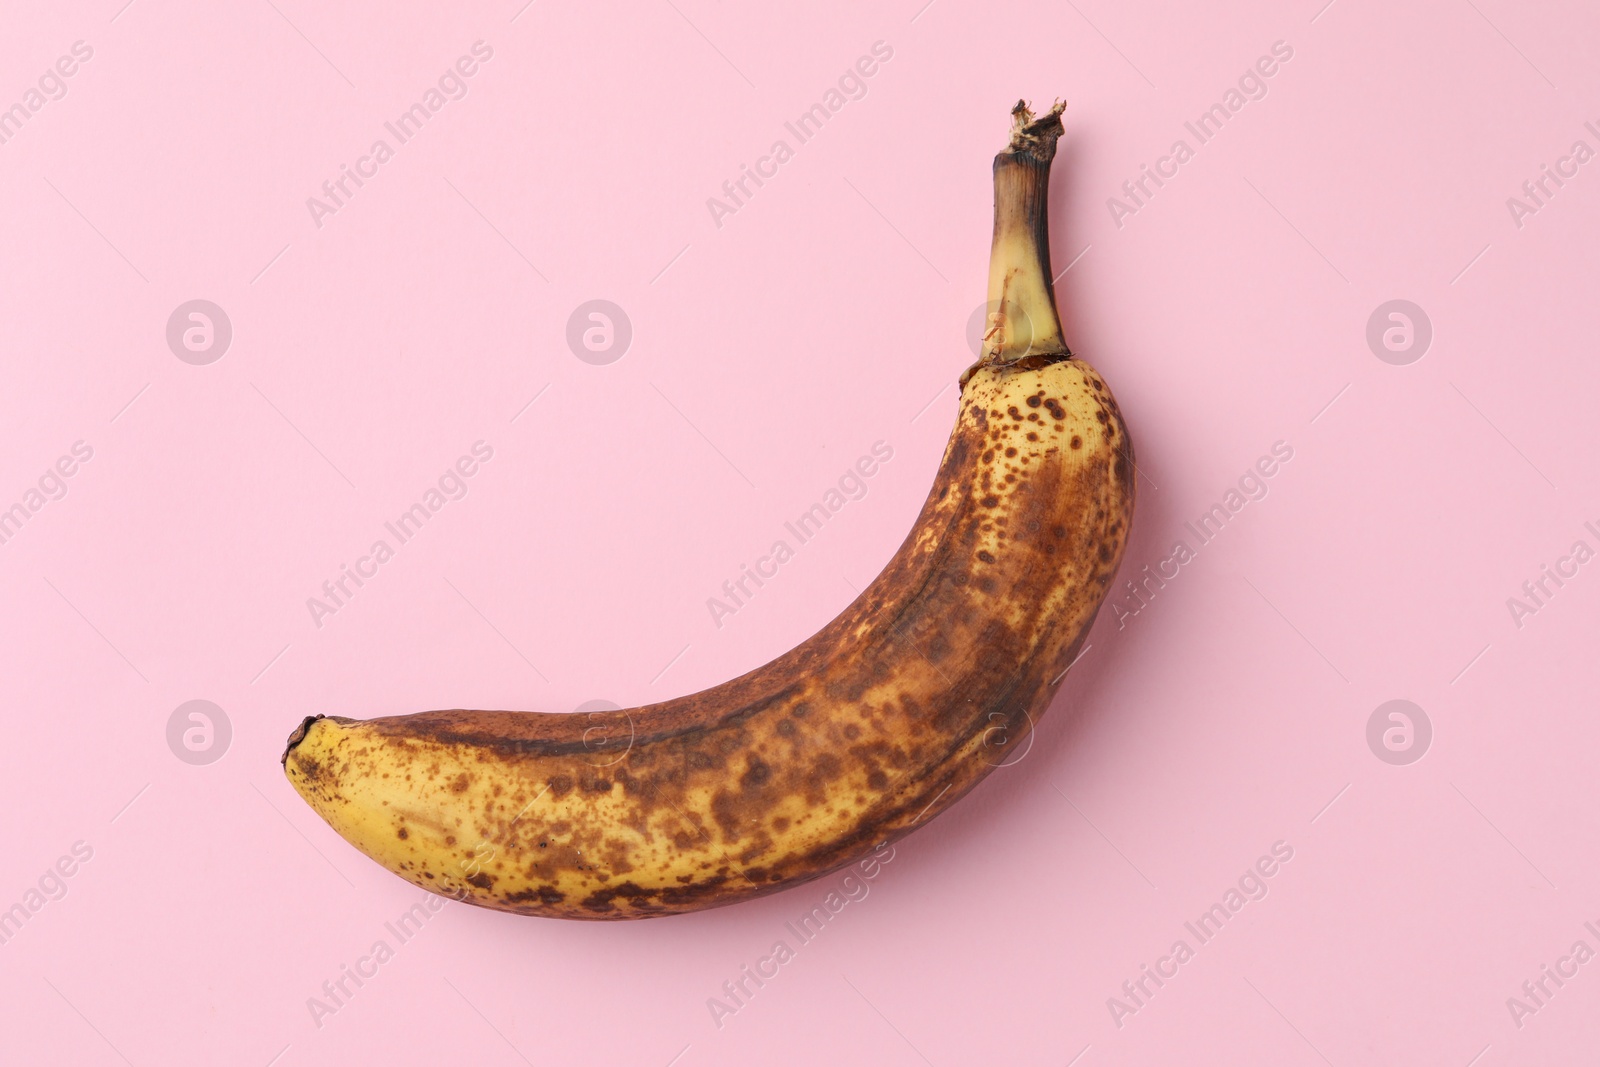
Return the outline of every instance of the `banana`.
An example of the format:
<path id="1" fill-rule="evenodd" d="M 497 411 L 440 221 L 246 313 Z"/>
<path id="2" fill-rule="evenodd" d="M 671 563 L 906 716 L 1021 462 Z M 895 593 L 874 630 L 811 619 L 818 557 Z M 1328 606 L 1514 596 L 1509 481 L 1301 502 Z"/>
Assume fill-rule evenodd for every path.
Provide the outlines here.
<path id="1" fill-rule="evenodd" d="M 384 867 L 426 890 L 503 911 L 577 919 L 629 919 L 706 909 L 782 890 L 859 860 L 930 820 L 973 788 L 1033 726 L 1083 642 L 1124 553 L 1134 502 L 1133 453 L 1119 408 L 1104 380 L 1062 342 L 1049 267 L 1046 200 L 1063 104 L 1036 119 L 1019 101 L 1008 146 L 994 161 L 996 199 L 987 325 L 979 358 L 962 376 L 959 414 L 931 491 L 907 538 L 879 576 L 822 631 L 766 665 L 706 691 L 626 711 L 583 714 L 450 710 L 368 719 L 313 716 L 294 729 L 282 762 L 291 785 L 338 833 Z"/>

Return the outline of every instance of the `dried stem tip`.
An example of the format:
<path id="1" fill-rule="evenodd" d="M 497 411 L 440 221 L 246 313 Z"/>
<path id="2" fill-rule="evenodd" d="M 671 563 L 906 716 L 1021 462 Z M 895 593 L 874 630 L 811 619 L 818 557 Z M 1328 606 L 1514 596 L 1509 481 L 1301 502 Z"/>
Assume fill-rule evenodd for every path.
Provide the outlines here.
<path id="1" fill-rule="evenodd" d="M 988 313 L 980 364 L 1009 364 L 1031 355 L 1070 359 L 1070 353 L 1061 336 L 1050 267 L 1047 208 L 1050 168 L 1062 130 L 1061 114 L 1066 104 L 1058 101 L 1038 119 L 1023 100 L 1011 110 L 1013 120 L 1007 147 L 994 157 L 995 220 L 988 291 Z"/>
<path id="2" fill-rule="evenodd" d="M 1053 158 L 1056 142 L 1063 130 L 1060 117 L 1066 106 L 1065 102 L 1057 100 L 1048 112 L 1036 120 L 1026 102 L 1020 99 L 1011 111 L 1013 122 L 1007 153 L 1026 154 L 1041 162 L 1048 162 Z"/>

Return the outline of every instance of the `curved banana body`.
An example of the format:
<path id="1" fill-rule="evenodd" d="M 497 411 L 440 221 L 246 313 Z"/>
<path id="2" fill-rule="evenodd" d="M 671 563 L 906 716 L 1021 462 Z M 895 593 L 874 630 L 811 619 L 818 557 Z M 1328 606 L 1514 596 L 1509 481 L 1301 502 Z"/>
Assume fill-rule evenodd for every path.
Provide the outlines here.
<path id="1" fill-rule="evenodd" d="M 903 545 L 868 589 L 819 633 L 767 665 L 703 692 L 631 710 L 596 715 L 454 710 L 364 720 L 309 718 L 291 736 L 284 769 L 297 791 L 335 830 L 377 862 L 424 889 L 499 910 L 578 919 L 627 919 L 708 908 L 787 888 L 845 865 L 935 817 L 1010 755 L 1049 701 L 1087 633 L 1119 563 L 1131 523 L 1134 490 L 1131 447 L 1116 402 L 1099 374 L 1060 345 L 1018 357 L 1005 346 L 1007 271 L 1002 269 L 1000 305 L 983 358 L 964 377 L 959 416 L 928 499 Z M 1053 302 L 1027 308 L 1034 343 L 1055 320 Z M 1047 250 L 1030 252 L 1049 279 Z M 1002 255 L 998 209 L 995 256 Z"/>

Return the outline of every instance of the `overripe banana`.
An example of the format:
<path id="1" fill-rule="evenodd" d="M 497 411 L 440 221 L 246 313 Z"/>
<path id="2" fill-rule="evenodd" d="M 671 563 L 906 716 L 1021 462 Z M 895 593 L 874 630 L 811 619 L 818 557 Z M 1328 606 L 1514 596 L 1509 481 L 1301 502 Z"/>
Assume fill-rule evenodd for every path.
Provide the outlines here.
<path id="1" fill-rule="evenodd" d="M 509 912 L 583 919 L 629 919 L 709 908 L 784 889 L 843 866 L 923 824 L 967 793 L 1010 752 L 1050 701 L 1089 629 L 1120 561 L 1129 532 L 1134 494 L 1131 445 L 1116 403 L 1102 378 L 1063 344 L 1051 282 L 1045 205 L 1062 104 L 1037 119 L 1019 101 L 1008 146 L 994 160 L 995 208 L 987 327 L 979 360 L 962 375 L 959 416 L 926 503 L 902 546 L 870 587 L 819 633 L 767 665 L 703 692 L 623 712 L 583 714 L 450 710 L 364 720 L 315 716 L 293 730 L 283 762 L 291 784 L 336 831 L 380 864 L 426 890 Z"/>

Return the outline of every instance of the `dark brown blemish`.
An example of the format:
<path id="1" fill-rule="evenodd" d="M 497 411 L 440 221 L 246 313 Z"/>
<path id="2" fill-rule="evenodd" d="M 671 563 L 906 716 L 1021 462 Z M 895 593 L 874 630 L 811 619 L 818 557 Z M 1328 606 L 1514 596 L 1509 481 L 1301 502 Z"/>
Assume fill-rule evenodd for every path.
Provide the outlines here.
<path id="1" fill-rule="evenodd" d="M 529 902 L 536 900 L 543 904 L 552 906 L 562 903 L 565 899 L 565 894 L 551 886 L 542 886 L 523 890 L 509 894 L 503 898 L 508 903 L 515 904 Z"/>
<path id="2" fill-rule="evenodd" d="M 710 808 L 713 818 L 723 832 L 725 838 L 731 841 L 740 837 L 738 832 L 745 809 L 744 803 L 733 795 L 725 791 L 719 791 L 712 796 Z"/>
<path id="3" fill-rule="evenodd" d="M 771 778 L 771 769 L 766 763 L 757 757 L 751 755 L 746 771 L 741 777 L 741 787 L 746 791 L 759 788 Z"/>
<path id="4" fill-rule="evenodd" d="M 807 784 L 815 789 L 820 790 L 830 781 L 838 777 L 842 769 L 842 764 L 838 757 L 831 753 L 826 751 L 819 754 L 812 763 L 810 772 L 807 776 Z"/>

